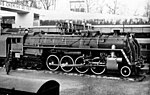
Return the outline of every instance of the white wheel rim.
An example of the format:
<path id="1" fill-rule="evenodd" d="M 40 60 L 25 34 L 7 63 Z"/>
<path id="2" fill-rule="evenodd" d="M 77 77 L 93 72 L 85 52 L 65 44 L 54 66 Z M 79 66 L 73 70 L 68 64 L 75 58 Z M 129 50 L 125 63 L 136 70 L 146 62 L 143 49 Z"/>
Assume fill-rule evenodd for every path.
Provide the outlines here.
<path id="1" fill-rule="evenodd" d="M 93 73 L 97 75 L 103 74 L 105 72 L 106 68 L 105 66 L 98 66 L 98 65 L 97 63 L 97 66 L 93 67 L 91 67 L 92 74 Z M 93 60 L 99 59 L 99 57 L 95 57 Z M 99 60 L 96 61 L 96 62 L 99 63 Z M 94 61 L 94 62 L 95 62 L 95 61 Z"/>
<path id="2" fill-rule="evenodd" d="M 51 70 L 51 71 L 56 71 L 59 68 L 59 58 L 56 55 L 51 55 L 47 58 L 47 60 L 46 60 L 46 65 L 50 71 Z M 50 60 L 50 58 L 54 58 Z M 50 62 L 49 62 L 50 61 Z"/>
<path id="3" fill-rule="evenodd" d="M 91 67 L 91 70 L 94 74 L 99 75 L 104 73 L 106 69 L 107 68 L 103 66 L 104 67 L 101 66 L 96 66 L 98 67 Z M 97 73 L 96 70 L 93 69 L 97 68 L 96 69 L 98 68 L 101 69 L 100 67 L 101 67 L 103 68 L 102 69 L 101 71 L 100 69 L 100 73 L 99 70 Z"/>
<path id="4" fill-rule="evenodd" d="M 121 75 L 125 77 L 126 77 L 130 76 L 131 72 L 131 71 L 130 67 L 126 66 L 123 66 L 120 71 Z M 126 75 L 126 73 L 127 73 L 127 74 Z"/>
<path id="5" fill-rule="evenodd" d="M 75 67 L 76 71 L 80 73 L 85 73 L 89 70 L 88 66 L 87 69 L 86 67 L 82 68 L 84 67 Z M 79 56 L 75 61 L 75 64 L 79 64 L 76 62 L 81 58 L 83 58 L 83 56 Z M 81 71 L 80 69 L 84 69 L 86 70 Z M 85 64 L 84 62 L 83 64 Z M 81 64 L 82 64 L 82 63 L 81 62 Z"/>
<path id="6" fill-rule="evenodd" d="M 73 61 L 72 57 L 68 56 L 63 56 L 60 61 L 61 67 L 62 70 L 66 72 L 68 72 L 72 71 L 73 67 L 66 67 L 67 65 L 71 63 L 72 66 L 74 63 L 74 59 Z M 65 63 L 61 63 L 63 62 L 65 58 L 69 58 L 68 60 L 67 61 L 65 59 Z M 69 61 L 70 58 L 70 61 L 72 62 L 66 62 Z"/>

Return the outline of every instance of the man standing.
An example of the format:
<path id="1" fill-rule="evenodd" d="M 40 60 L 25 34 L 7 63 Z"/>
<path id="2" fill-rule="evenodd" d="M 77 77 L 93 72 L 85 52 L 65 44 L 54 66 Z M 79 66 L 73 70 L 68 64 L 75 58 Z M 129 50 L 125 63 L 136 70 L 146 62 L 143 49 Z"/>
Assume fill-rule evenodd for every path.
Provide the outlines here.
<path id="1" fill-rule="evenodd" d="M 6 74 L 9 75 L 10 69 L 10 60 L 8 58 L 5 62 Z"/>
<path id="2" fill-rule="evenodd" d="M 6 74 L 9 75 L 9 73 L 11 68 L 12 56 L 11 58 L 12 54 L 10 53 L 9 52 L 5 61 Z"/>

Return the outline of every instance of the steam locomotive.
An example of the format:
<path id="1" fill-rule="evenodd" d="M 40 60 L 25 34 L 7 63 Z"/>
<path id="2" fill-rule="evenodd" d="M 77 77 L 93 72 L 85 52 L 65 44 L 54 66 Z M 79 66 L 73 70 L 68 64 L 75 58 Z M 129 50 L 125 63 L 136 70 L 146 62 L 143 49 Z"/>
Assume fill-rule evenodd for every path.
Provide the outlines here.
<path id="1" fill-rule="evenodd" d="M 72 29 L 65 29 L 66 33 L 61 29 L 64 32 L 58 33 L 46 33 L 42 31 L 38 33 L 34 32 L 24 33 L 10 33 L 11 31 L 9 32 L 1 33 L 0 38 L 0 60 L 4 60 L 7 57 L 11 55 L 15 67 L 18 64 L 24 67 L 29 68 L 35 67 L 36 68 L 40 68 L 44 66 L 46 66 L 49 70 L 54 71 L 58 70 L 59 69 L 63 70 L 65 72 L 70 72 L 74 69 L 79 73 L 85 73 L 90 70 L 93 73 L 97 75 L 103 74 L 106 70 L 118 70 L 122 76 L 127 77 L 128 77 L 133 74 L 138 74 L 140 70 L 143 66 L 143 60 L 141 57 L 140 47 L 137 41 L 134 37 L 135 36 L 128 34 L 130 33 L 121 33 L 117 30 L 114 31 L 114 33 L 100 33 L 100 31 L 96 31 L 87 29 L 88 30 Z"/>

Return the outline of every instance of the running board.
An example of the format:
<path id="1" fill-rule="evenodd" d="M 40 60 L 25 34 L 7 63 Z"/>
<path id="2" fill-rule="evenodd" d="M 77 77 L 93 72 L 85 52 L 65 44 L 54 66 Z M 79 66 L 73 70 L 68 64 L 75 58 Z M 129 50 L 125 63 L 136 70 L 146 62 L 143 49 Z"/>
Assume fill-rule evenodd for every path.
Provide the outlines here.
<path id="1" fill-rule="evenodd" d="M 64 67 L 99 67 L 97 66 L 101 67 L 105 67 L 107 65 L 102 64 L 98 65 L 90 65 L 78 64 L 68 65 L 64 65 L 62 64 L 59 66 Z"/>

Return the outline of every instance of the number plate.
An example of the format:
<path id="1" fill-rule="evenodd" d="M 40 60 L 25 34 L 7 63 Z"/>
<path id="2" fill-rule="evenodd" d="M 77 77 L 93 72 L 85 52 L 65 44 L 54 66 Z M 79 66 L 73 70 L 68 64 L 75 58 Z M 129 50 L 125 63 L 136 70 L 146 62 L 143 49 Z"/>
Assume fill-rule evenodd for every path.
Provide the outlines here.
<path id="1" fill-rule="evenodd" d="M 20 58 L 20 53 L 15 53 L 15 57 L 18 58 Z"/>

